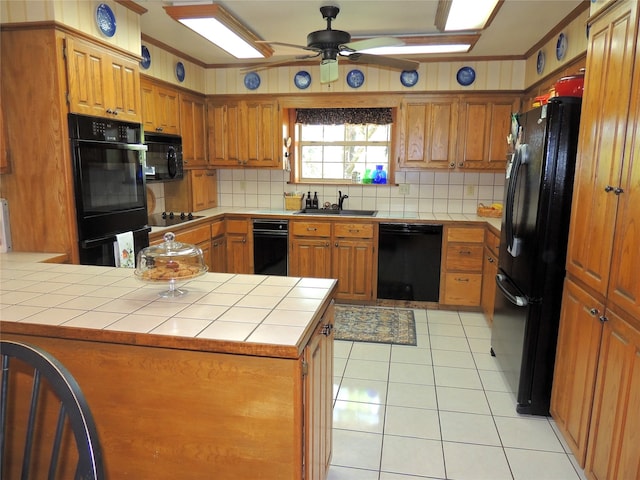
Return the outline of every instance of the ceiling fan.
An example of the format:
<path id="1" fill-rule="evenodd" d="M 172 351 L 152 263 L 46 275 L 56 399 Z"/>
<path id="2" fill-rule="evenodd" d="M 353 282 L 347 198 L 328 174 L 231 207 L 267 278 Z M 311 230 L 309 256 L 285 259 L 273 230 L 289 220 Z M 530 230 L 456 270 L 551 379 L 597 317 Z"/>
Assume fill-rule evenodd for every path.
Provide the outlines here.
<path id="1" fill-rule="evenodd" d="M 320 57 L 320 62 L 321 83 L 329 83 L 338 79 L 338 59 L 341 55 L 351 61 L 356 62 L 379 65 L 391 68 L 410 71 L 418 68 L 420 63 L 408 60 L 366 53 L 360 51 L 384 47 L 404 45 L 402 40 L 390 37 L 375 37 L 351 42 L 351 36 L 348 32 L 332 29 L 331 24 L 336 18 L 340 10 L 337 6 L 321 6 L 320 11 L 327 23 L 327 29 L 312 32 L 307 35 L 307 46 L 279 42 L 261 41 L 257 42 L 303 49 L 315 53 L 302 56 L 298 56 L 293 60 L 288 60 L 249 67 L 243 70 L 257 70 L 294 62 L 300 60 Z"/>

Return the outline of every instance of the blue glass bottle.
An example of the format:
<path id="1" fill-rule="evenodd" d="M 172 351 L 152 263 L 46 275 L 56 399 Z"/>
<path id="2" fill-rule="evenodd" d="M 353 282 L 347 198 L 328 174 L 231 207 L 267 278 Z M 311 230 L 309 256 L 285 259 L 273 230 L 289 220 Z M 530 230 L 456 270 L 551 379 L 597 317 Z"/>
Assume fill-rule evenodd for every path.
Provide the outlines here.
<path id="1" fill-rule="evenodd" d="M 377 184 L 386 184 L 387 180 L 387 176 L 385 171 L 383 170 L 383 166 L 381 165 L 377 165 L 373 176 L 372 183 Z"/>

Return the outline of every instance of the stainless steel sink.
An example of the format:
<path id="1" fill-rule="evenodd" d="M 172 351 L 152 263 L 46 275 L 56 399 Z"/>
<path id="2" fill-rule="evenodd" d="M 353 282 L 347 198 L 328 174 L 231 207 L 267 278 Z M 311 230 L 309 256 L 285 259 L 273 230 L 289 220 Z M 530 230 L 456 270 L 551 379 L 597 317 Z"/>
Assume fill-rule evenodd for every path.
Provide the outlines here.
<path id="1" fill-rule="evenodd" d="M 337 209 L 302 209 L 294 214 L 319 215 L 325 215 L 348 216 L 375 216 L 378 210 L 357 210 L 345 209 L 341 210 Z"/>

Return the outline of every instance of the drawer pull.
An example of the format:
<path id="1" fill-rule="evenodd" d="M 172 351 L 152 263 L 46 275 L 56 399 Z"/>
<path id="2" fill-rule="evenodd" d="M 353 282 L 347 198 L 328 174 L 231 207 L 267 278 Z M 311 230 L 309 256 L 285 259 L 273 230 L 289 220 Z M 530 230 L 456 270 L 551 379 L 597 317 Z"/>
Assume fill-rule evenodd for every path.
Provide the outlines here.
<path id="1" fill-rule="evenodd" d="M 461 250 L 460 249 L 459 254 L 464 255 L 471 255 L 471 251 L 469 250 Z"/>
<path id="2" fill-rule="evenodd" d="M 349 232 L 352 233 L 358 233 L 361 231 L 358 229 L 350 229 Z"/>
<path id="3" fill-rule="evenodd" d="M 461 282 L 469 282 L 469 279 L 468 278 L 464 278 L 459 277 L 455 278 L 456 281 Z"/>
<path id="4" fill-rule="evenodd" d="M 307 227 L 307 231 L 317 231 L 317 228 L 313 227 Z"/>

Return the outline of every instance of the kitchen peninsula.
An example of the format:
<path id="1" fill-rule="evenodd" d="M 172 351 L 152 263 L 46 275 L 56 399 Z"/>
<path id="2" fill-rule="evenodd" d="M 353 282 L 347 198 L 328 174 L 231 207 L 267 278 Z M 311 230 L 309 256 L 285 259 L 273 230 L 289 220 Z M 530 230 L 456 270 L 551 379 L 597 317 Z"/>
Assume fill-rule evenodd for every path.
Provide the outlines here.
<path id="1" fill-rule="evenodd" d="M 3 339 L 14 339 L 40 346 L 58 358 L 76 377 L 87 398 L 98 428 L 108 478 L 201 479 L 325 479 L 330 461 L 332 417 L 333 303 L 336 280 L 208 273 L 185 283 L 186 295 L 168 300 L 157 295 L 165 285 L 142 283 L 128 269 L 45 263 L 26 254 L 3 254 L 0 259 L 1 298 L 0 323 Z"/>

